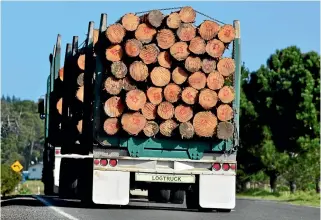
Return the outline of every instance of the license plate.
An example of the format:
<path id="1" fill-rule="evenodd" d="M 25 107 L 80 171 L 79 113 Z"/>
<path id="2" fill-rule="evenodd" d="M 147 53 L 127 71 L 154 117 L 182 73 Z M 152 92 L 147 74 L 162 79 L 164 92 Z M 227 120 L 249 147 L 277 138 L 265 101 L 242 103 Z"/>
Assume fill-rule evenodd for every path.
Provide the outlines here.
<path id="1" fill-rule="evenodd" d="M 136 181 L 153 182 L 158 182 L 177 183 L 195 183 L 195 175 L 179 175 L 163 174 L 159 174 L 141 173 L 136 173 L 135 175 L 135 179 Z"/>

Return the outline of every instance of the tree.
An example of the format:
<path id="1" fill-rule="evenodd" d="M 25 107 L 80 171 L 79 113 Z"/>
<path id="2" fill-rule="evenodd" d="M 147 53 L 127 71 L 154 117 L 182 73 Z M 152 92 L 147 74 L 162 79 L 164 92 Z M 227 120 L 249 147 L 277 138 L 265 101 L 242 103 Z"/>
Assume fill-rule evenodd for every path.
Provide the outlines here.
<path id="1" fill-rule="evenodd" d="M 5 164 L 1 164 L 1 193 L 4 197 L 7 194 L 11 193 L 17 185 L 21 180 L 21 176 L 20 174 L 13 171 L 10 166 Z"/>

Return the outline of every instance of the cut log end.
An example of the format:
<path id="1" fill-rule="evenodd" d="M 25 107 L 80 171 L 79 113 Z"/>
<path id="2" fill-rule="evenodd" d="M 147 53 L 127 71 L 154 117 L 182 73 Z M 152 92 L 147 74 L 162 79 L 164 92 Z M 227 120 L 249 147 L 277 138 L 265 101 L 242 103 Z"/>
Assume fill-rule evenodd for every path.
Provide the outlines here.
<path id="1" fill-rule="evenodd" d="M 93 45 L 95 46 L 98 41 L 99 37 L 99 30 L 98 29 L 94 29 L 93 32 Z"/>
<path id="2" fill-rule="evenodd" d="M 177 35 L 180 40 L 185 42 L 187 41 L 191 41 L 194 37 L 195 39 L 196 33 L 196 29 L 193 24 L 189 23 L 182 23 L 178 29 L 177 31 Z"/>
<path id="3" fill-rule="evenodd" d="M 176 29 L 179 28 L 180 24 L 181 24 L 181 20 L 179 14 L 175 12 L 176 13 L 172 13 L 167 17 L 166 22 L 167 26 L 172 29 Z"/>
<path id="4" fill-rule="evenodd" d="M 170 55 L 168 51 L 163 51 L 158 55 L 158 59 L 157 57 L 159 65 L 165 68 L 169 68 L 167 69 L 171 68 L 172 62 L 171 57 L 170 59 Z"/>
<path id="5" fill-rule="evenodd" d="M 205 53 L 206 51 L 206 45 L 205 40 L 198 36 L 194 38 L 190 41 L 189 48 L 189 50 L 193 53 L 197 55 L 200 55 Z"/>
<path id="6" fill-rule="evenodd" d="M 173 32 L 171 30 L 167 29 L 163 29 L 159 31 L 156 37 L 157 43 L 158 46 L 163 49 L 169 49 L 175 42 L 175 36 Z"/>
<path id="7" fill-rule="evenodd" d="M 121 46 L 117 44 L 118 45 L 113 45 L 108 47 L 106 50 L 106 59 L 109 61 L 113 62 L 120 61 L 122 59 L 123 55 L 123 50 Z"/>
<path id="8" fill-rule="evenodd" d="M 225 47 L 222 41 L 215 39 L 208 41 L 206 47 L 206 51 L 210 56 L 214 58 L 218 58 L 222 56 L 225 50 Z"/>
<path id="9" fill-rule="evenodd" d="M 60 81 L 63 81 L 64 77 L 64 67 L 63 67 L 61 68 L 60 68 L 58 73 Z"/>
<path id="10" fill-rule="evenodd" d="M 219 23 L 218 25 L 216 22 L 208 20 L 205 21 L 201 23 L 203 24 L 200 25 L 199 32 L 200 36 L 205 40 L 210 40 L 217 36 L 218 33 L 220 29 Z"/>
<path id="11" fill-rule="evenodd" d="M 141 111 L 142 111 L 143 116 L 148 120 L 154 120 L 156 118 L 157 112 L 157 106 L 150 102 L 146 102 L 144 106 Z"/>
<path id="12" fill-rule="evenodd" d="M 170 49 L 170 54 L 178 61 L 182 61 L 186 59 L 189 55 L 190 53 L 188 49 L 188 44 L 185 42 L 179 41 L 181 42 L 176 42 Z"/>
<path id="13" fill-rule="evenodd" d="M 183 84 L 187 79 L 188 77 L 188 75 L 184 69 L 180 67 L 176 67 L 173 71 L 172 74 L 172 78 L 175 83 L 179 85 Z"/>
<path id="14" fill-rule="evenodd" d="M 170 119 L 165 121 L 160 124 L 160 133 L 165 136 L 168 137 L 170 137 L 174 135 L 175 134 L 173 134 L 175 130 L 178 126 L 178 125 L 174 120 Z"/>
<path id="15" fill-rule="evenodd" d="M 133 81 L 128 77 L 124 77 L 126 78 L 123 78 L 123 83 L 122 81 L 123 87 L 123 88 L 126 92 L 127 91 L 133 90 L 137 88 Z"/>
<path id="16" fill-rule="evenodd" d="M 234 100 L 235 96 L 234 90 L 233 87 L 229 86 L 225 86 L 219 90 L 218 95 L 219 100 L 224 103 L 230 103 Z"/>
<path id="17" fill-rule="evenodd" d="M 175 118 L 180 122 L 186 122 L 192 119 L 193 115 L 193 111 L 192 107 L 184 105 L 180 105 L 175 108 Z"/>
<path id="18" fill-rule="evenodd" d="M 132 13 L 127 13 L 129 14 L 124 15 L 122 18 L 121 22 L 123 27 L 128 31 L 135 31 L 137 28 L 140 22 L 140 18 L 139 17 Z"/>
<path id="19" fill-rule="evenodd" d="M 159 131 L 159 126 L 156 122 L 152 121 L 148 121 L 145 126 L 143 130 L 144 134 L 148 137 L 152 137 L 156 136 L 156 135 Z"/>
<path id="20" fill-rule="evenodd" d="M 78 75 L 77 79 L 77 83 L 79 86 L 83 86 L 84 84 L 84 73 L 82 73 Z"/>
<path id="21" fill-rule="evenodd" d="M 118 132 L 120 128 L 120 124 L 118 118 L 107 118 L 104 123 L 103 127 L 105 132 L 109 135 L 114 135 Z"/>
<path id="22" fill-rule="evenodd" d="M 164 17 L 163 13 L 159 10 L 153 10 L 149 12 L 148 16 L 148 20 L 149 24 L 153 25 L 152 26 L 156 28 L 160 27 L 163 21 Z"/>
<path id="23" fill-rule="evenodd" d="M 79 69 L 83 71 L 85 70 L 85 55 L 83 54 L 79 56 L 77 60 L 77 64 Z"/>
<path id="24" fill-rule="evenodd" d="M 207 74 L 208 74 L 215 71 L 216 67 L 216 61 L 214 59 L 210 59 L 206 58 L 204 60 L 203 58 L 202 65 L 202 71 Z"/>
<path id="25" fill-rule="evenodd" d="M 148 96 L 149 101 L 155 105 L 157 105 L 161 103 L 163 99 L 162 88 L 153 87 L 149 87 L 151 88 L 148 88 L 147 92 L 146 92 L 147 94 L 147 98 Z"/>
<path id="26" fill-rule="evenodd" d="M 136 81 L 145 81 L 147 78 L 149 74 L 147 65 L 145 64 L 141 61 L 135 61 L 130 65 L 129 72 L 131 77 Z"/>
<path id="27" fill-rule="evenodd" d="M 127 40 L 125 44 L 125 53 L 130 57 L 137 57 L 139 55 L 142 48 L 143 47 L 142 42 L 138 41 L 140 40 L 134 39 L 129 39 L 131 40 Z"/>
<path id="28" fill-rule="evenodd" d="M 147 122 L 144 116 L 137 112 L 133 113 L 129 113 L 123 114 L 123 115 L 121 119 L 121 123 L 122 127 L 128 134 L 133 135 L 138 135 L 144 128 Z"/>
<path id="29" fill-rule="evenodd" d="M 233 26 L 231 25 L 224 25 L 220 30 L 218 33 L 218 37 L 221 41 L 225 43 L 229 43 L 235 39 L 235 30 Z"/>
<path id="30" fill-rule="evenodd" d="M 154 67 L 150 74 L 150 76 L 152 83 L 156 86 L 162 87 L 167 85 L 170 81 L 171 77 L 171 74 L 169 70 L 163 67 Z"/>
<path id="31" fill-rule="evenodd" d="M 171 83 L 167 85 L 164 89 L 164 96 L 167 101 L 173 103 L 177 102 L 179 100 L 181 92 L 181 88 L 177 85 L 173 83 Z"/>
<path id="32" fill-rule="evenodd" d="M 150 43 L 153 39 L 157 32 L 153 27 L 147 24 L 143 23 L 141 24 L 140 24 L 135 32 L 135 36 L 137 40 L 142 41 L 140 42 L 147 44 L 145 43 Z"/>
<path id="33" fill-rule="evenodd" d="M 59 114 L 62 115 L 62 106 L 63 98 L 60 98 L 56 104 L 56 108 Z"/>
<path id="34" fill-rule="evenodd" d="M 107 28 L 105 33 L 107 38 L 110 42 L 114 44 L 118 44 L 122 42 L 124 37 L 126 33 L 126 31 L 122 25 L 120 24 L 112 24 Z"/>
<path id="35" fill-rule="evenodd" d="M 234 59 L 230 58 L 224 58 L 220 59 L 217 65 L 217 68 L 220 73 L 224 76 L 227 77 L 231 75 L 232 74 L 234 74 L 235 70 L 235 64 Z"/>
<path id="36" fill-rule="evenodd" d="M 217 118 L 221 121 L 228 121 L 232 119 L 234 115 L 233 114 L 233 110 L 231 106 L 227 104 L 223 104 L 219 106 L 218 105 L 217 112 Z"/>
<path id="37" fill-rule="evenodd" d="M 207 87 L 213 90 L 217 90 L 222 88 L 224 84 L 224 77 L 217 71 L 213 71 L 215 72 L 210 73 L 207 78 Z"/>
<path id="38" fill-rule="evenodd" d="M 208 112 L 199 112 L 195 115 L 193 120 L 193 124 L 195 131 L 196 134 L 201 137 L 211 137 L 214 135 L 216 127 L 217 127 L 217 119 L 215 115 L 211 112 L 207 111 Z"/>
<path id="39" fill-rule="evenodd" d="M 80 86 L 77 90 L 76 95 L 77 99 L 82 102 L 84 101 L 84 86 Z"/>
<path id="40" fill-rule="evenodd" d="M 199 103 L 205 110 L 209 110 L 213 108 L 217 103 L 218 99 L 217 94 L 215 91 L 208 89 L 204 89 L 200 92 L 199 99 Z"/>
<path id="41" fill-rule="evenodd" d="M 144 107 L 145 104 L 147 100 L 146 97 L 145 93 L 143 91 L 136 89 L 134 90 L 130 90 L 132 91 L 127 92 L 126 97 L 126 104 L 129 109 L 137 111 Z"/>
<path id="42" fill-rule="evenodd" d="M 111 72 L 116 78 L 120 79 L 125 77 L 127 73 L 128 70 L 127 67 L 124 62 L 120 61 L 115 61 L 117 62 L 113 62 L 111 66 Z"/>
<path id="43" fill-rule="evenodd" d="M 168 120 L 166 119 L 171 119 L 174 115 L 174 106 L 169 102 L 165 102 L 167 101 L 160 103 L 158 107 L 157 108 L 157 114 L 163 119 Z"/>
<path id="44" fill-rule="evenodd" d="M 123 81 L 120 79 L 116 79 L 116 78 L 112 76 L 107 78 L 104 85 L 105 87 L 106 92 L 112 95 L 118 95 L 121 91 L 123 86 L 122 83 Z"/>
<path id="45" fill-rule="evenodd" d="M 192 74 L 191 74 L 188 79 L 188 81 L 189 85 L 195 89 L 199 90 L 204 88 L 206 85 L 206 83 L 207 79 L 205 74 L 201 72 L 196 72 Z"/>
<path id="46" fill-rule="evenodd" d="M 185 6 L 187 7 L 183 7 L 179 12 L 179 16 L 182 22 L 188 23 L 193 22 L 194 22 L 196 18 L 196 14 L 195 10 L 191 7 L 189 6 Z"/>
<path id="47" fill-rule="evenodd" d="M 80 135 L 81 133 L 82 135 L 83 127 L 83 120 L 79 120 L 76 127 L 77 127 L 77 129 Z"/>
<path id="48" fill-rule="evenodd" d="M 182 100 L 187 104 L 192 105 L 196 103 L 198 95 L 198 91 L 195 89 L 191 87 L 187 87 L 183 90 L 182 95 Z"/>
<path id="49" fill-rule="evenodd" d="M 179 131 L 182 139 L 189 139 L 193 138 L 193 137 L 195 133 L 193 125 L 189 122 L 184 122 L 179 125 Z"/>
<path id="50" fill-rule="evenodd" d="M 110 98 L 105 102 L 104 107 L 105 114 L 110 117 L 118 117 L 123 113 L 124 109 L 124 105 L 120 97 L 115 96 Z"/>
<path id="51" fill-rule="evenodd" d="M 232 123 L 228 122 L 219 122 L 218 126 L 217 127 L 217 136 L 219 139 L 223 139 L 225 140 L 229 139 L 233 137 L 234 129 L 234 125 Z"/>
<path id="52" fill-rule="evenodd" d="M 150 44 L 143 46 L 143 47 L 139 55 L 139 56 L 144 63 L 146 64 L 150 64 L 155 63 L 160 52 L 159 48 L 155 45 L 157 44 Z"/>
<path id="53" fill-rule="evenodd" d="M 196 72 L 200 70 L 202 65 L 202 62 L 200 58 L 199 57 L 189 56 L 185 61 L 185 69 L 189 71 L 190 72 Z"/>

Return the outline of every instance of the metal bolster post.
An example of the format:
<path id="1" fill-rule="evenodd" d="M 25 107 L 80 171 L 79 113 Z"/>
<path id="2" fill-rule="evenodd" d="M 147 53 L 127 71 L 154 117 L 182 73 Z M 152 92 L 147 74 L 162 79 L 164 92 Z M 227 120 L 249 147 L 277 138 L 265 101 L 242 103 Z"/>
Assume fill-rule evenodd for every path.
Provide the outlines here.
<path id="1" fill-rule="evenodd" d="M 54 78 L 53 80 L 54 74 L 54 62 L 56 55 L 56 49 L 57 45 L 54 45 L 53 51 L 52 58 L 50 61 L 50 73 L 47 79 L 47 86 L 46 103 L 46 109 L 45 126 L 45 137 L 48 138 L 50 130 L 49 130 L 50 112 L 50 107 L 51 93 L 53 90 L 54 82 L 53 84 Z"/>
<path id="2" fill-rule="evenodd" d="M 56 50 L 54 62 L 54 79 L 56 80 L 58 77 L 59 70 L 60 68 L 61 52 L 61 36 L 62 35 L 58 34 L 56 44 Z"/>

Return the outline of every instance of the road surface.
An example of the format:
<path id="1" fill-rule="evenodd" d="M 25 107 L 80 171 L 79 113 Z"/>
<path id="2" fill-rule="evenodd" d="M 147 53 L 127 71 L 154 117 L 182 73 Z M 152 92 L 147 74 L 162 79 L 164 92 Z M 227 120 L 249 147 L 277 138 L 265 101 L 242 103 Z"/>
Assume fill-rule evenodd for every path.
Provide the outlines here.
<path id="1" fill-rule="evenodd" d="M 130 205 L 123 207 L 114 207 L 99 205 L 91 207 L 83 207 L 78 200 L 63 200 L 56 197 L 49 197 L 43 196 L 37 197 L 28 196 L 8 199 L 1 201 L 1 219 L 6 220 L 80 220 L 171 220 L 252 220 L 320 220 L 320 208 L 297 206 L 274 202 L 258 200 L 249 200 L 241 199 L 237 200 L 235 209 L 230 213 L 220 213 L 212 212 L 206 213 L 193 211 L 185 209 L 184 205 L 174 205 L 174 208 L 166 204 L 147 203 L 145 199 L 132 199 Z"/>

